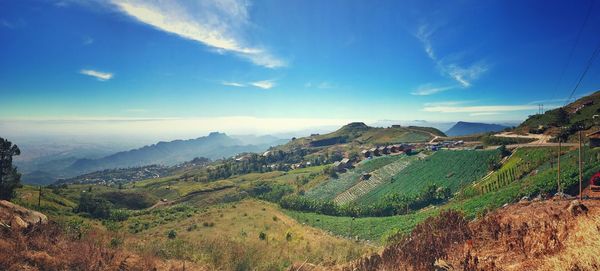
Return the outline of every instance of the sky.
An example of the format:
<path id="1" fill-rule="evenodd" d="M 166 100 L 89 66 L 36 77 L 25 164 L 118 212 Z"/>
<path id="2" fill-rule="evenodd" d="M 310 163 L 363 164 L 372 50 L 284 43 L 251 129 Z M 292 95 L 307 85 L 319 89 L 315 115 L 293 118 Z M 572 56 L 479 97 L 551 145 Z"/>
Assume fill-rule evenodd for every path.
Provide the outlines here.
<path id="1" fill-rule="evenodd" d="M 87 134 L 154 135 L 170 138 L 200 136 L 211 131 L 265 134 L 344 124 L 351 121 L 377 122 L 381 120 L 446 122 L 450 121 L 517 122 L 538 111 L 538 103 L 548 109 L 564 105 L 600 40 L 600 3 L 589 1 L 426 1 L 210 0 L 195 1 L 111 0 L 102 1 L 56 0 L 0 0 L 0 133 L 16 136 L 40 134 Z M 600 60 L 595 60 L 573 96 L 578 97 L 600 89 Z"/>

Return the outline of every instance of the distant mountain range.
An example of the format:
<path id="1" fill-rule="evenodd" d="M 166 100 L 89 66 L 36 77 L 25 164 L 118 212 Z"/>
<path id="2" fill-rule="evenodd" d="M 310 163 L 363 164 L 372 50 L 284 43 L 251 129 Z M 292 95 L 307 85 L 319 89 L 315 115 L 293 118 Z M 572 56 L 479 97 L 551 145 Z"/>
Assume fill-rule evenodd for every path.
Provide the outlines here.
<path id="1" fill-rule="evenodd" d="M 451 136 L 460 136 L 476 134 L 491 132 L 498 132 L 510 127 L 507 126 L 496 124 L 476 123 L 459 121 L 453 126 L 445 132 L 446 135 Z"/>
<path id="2" fill-rule="evenodd" d="M 32 170 L 23 174 L 23 182 L 30 183 L 49 184 L 60 178 L 67 178 L 91 172 L 108 169 L 136 167 L 150 165 L 163 165 L 170 166 L 189 161 L 197 157 L 205 157 L 213 160 L 230 157 L 236 154 L 246 152 L 261 152 L 271 147 L 287 142 L 287 140 L 269 136 L 242 136 L 238 138 L 214 131 L 207 136 L 186 140 L 177 140 L 166 142 L 160 142 L 135 149 L 119 152 L 98 158 L 63 158 L 53 161 L 46 162 L 42 168 Z M 256 144 L 246 144 L 247 141 Z"/>

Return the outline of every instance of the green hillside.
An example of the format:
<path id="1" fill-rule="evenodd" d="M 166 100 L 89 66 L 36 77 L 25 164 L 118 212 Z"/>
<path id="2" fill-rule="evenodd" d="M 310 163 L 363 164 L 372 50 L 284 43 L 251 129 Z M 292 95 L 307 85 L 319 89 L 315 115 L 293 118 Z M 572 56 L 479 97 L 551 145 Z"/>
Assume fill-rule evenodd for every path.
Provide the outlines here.
<path id="1" fill-rule="evenodd" d="M 600 90 L 590 95 L 583 97 L 563 107 L 547 111 L 543 114 L 532 115 L 516 128 L 517 130 L 523 132 L 545 133 L 547 134 L 558 135 L 565 140 L 569 139 L 573 139 L 574 134 L 581 129 L 587 132 L 594 131 L 600 127 L 599 119 L 594 120 L 594 116 L 600 114 Z"/>
<path id="2" fill-rule="evenodd" d="M 336 178 L 331 178 L 310 190 L 305 193 L 306 197 L 322 200 L 333 200 L 338 195 L 360 182 L 363 174 L 370 173 L 390 164 L 403 160 L 413 159 L 403 155 L 397 155 L 393 156 L 385 156 L 363 161 L 355 166 L 355 168 L 344 173 L 339 174 Z"/>
<path id="3" fill-rule="evenodd" d="M 387 128 L 371 127 L 359 122 L 355 122 L 346 125 L 331 133 L 320 135 L 316 135 L 295 139 L 285 145 L 279 147 L 276 149 L 287 149 L 303 147 L 304 148 L 312 148 L 325 147 L 343 144 L 370 146 L 401 143 L 422 142 L 426 142 L 430 140 L 435 136 L 445 136 L 444 133 L 434 128 L 426 127 L 409 126 L 405 127 L 396 126 Z"/>
<path id="4" fill-rule="evenodd" d="M 454 193 L 466 185 L 477 180 L 485 175 L 490 169 L 490 164 L 496 163 L 500 160 L 500 155 L 499 151 L 484 151 L 467 150 L 463 151 L 438 151 L 427 157 L 411 163 L 408 167 L 395 176 L 388 182 L 377 187 L 362 197 L 358 199 L 357 203 L 364 204 L 368 204 L 376 202 L 388 194 L 394 193 L 406 195 L 414 195 L 420 192 L 430 184 L 434 184 L 440 187 L 447 187 Z"/>

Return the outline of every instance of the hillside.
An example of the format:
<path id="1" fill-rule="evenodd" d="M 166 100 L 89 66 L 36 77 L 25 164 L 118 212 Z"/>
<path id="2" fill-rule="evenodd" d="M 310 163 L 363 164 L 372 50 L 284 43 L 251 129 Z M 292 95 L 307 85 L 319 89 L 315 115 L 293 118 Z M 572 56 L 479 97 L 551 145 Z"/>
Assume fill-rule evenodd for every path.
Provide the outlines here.
<path id="1" fill-rule="evenodd" d="M 223 133 L 214 132 L 206 136 L 188 140 L 178 140 L 167 142 L 162 142 L 137 149 L 117 153 L 98 159 L 79 159 L 66 169 L 69 171 L 81 173 L 114 168 L 122 168 L 142 166 L 155 164 L 166 165 L 173 165 L 191 160 L 197 157 L 205 157 L 211 159 L 218 159 L 231 156 L 243 152 L 261 152 L 271 146 L 269 144 L 257 145 L 244 145 L 241 141 L 228 136 Z"/>
<path id="2" fill-rule="evenodd" d="M 445 136 L 445 134 L 437 129 L 429 127 L 406 126 L 394 126 L 386 128 L 371 127 L 361 122 L 355 122 L 346 125 L 335 131 L 327 134 L 316 134 L 306 137 L 294 139 L 289 143 L 278 148 L 280 149 L 307 148 L 313 148 L 328 147 L 336 145 L 345 144 L 352 146 L 375 146 L 387 144 L 405 143 L 426 142 L 437 136 Z"/>
<path id="3" fill-rule="evenodd" d="M 449 136 L 463 136 L 483 133 L 492 132 L 498 132 L 510 127 L 496 124 L 476 123 L 459 121 L 444 133 Z"/>
<path id="4" fill-rule="evenodd" d="M 598 117 L 593 117 L 600 114 L 600 90 L 590 95 L 581 98 L 573 102 L 562 107 L 546 111 L 542 114 L 538 114 L 530 116 L 523 123 L 517 127 L 517 131 L 525 133 L 542 133 L 560 137 L 564 140 L 574 140 L 575 133 L 580 130 L 584 130 L 586 133 L 596 131 L 600 126 Z"/>

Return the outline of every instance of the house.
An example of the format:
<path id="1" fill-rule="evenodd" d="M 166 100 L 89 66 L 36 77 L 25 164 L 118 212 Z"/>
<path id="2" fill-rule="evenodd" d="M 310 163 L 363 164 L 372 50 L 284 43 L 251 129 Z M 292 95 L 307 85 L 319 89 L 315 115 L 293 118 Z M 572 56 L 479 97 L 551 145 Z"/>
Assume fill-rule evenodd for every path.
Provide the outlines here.
<path id="1" fill-rule="evenodd" d="M 399 145 L 391 145 L 389 148 L 390 152 L 393 153 L 397 153 L 399 150 Z"/>
<path id="2" fill-rule="evenodd" d="M 589 144 L 591 148 L 600 147 L 600 130 L 597 131 L 592 133 L 587 135 L 587 136 L 589 139 Z"/>
<path id="3" fill-rule="evenodd" d="M 380 156 L 382 154 L 380 153 L 378 148 L 371 148 L 370 151 L 372 155 L 376 156 Z"/>
<path id="4" fill-rule="evenodd" d="M 364 158 L 368 158 L 371 157 L 372 154 L 370 150 L 363 150 L 361 153 Z"/>
<path id="5" fill-rule="evenodd" d="M 335 162 L 333 165 L 334 169 L 337 171 L 342 172 L 346 170 L 348 168 L 352 166 L 352 165 L 349 159 L 347 158 L 345 158 L 340 161 Z"/>
<path id="6" fill-rule="evenodd" d="M 382 146 L 378 148 L 378 151 L 381 153 L 379 154 L 385 155 L 389 154 L 389 148 L 388 150 L 387 146 Z"/>

